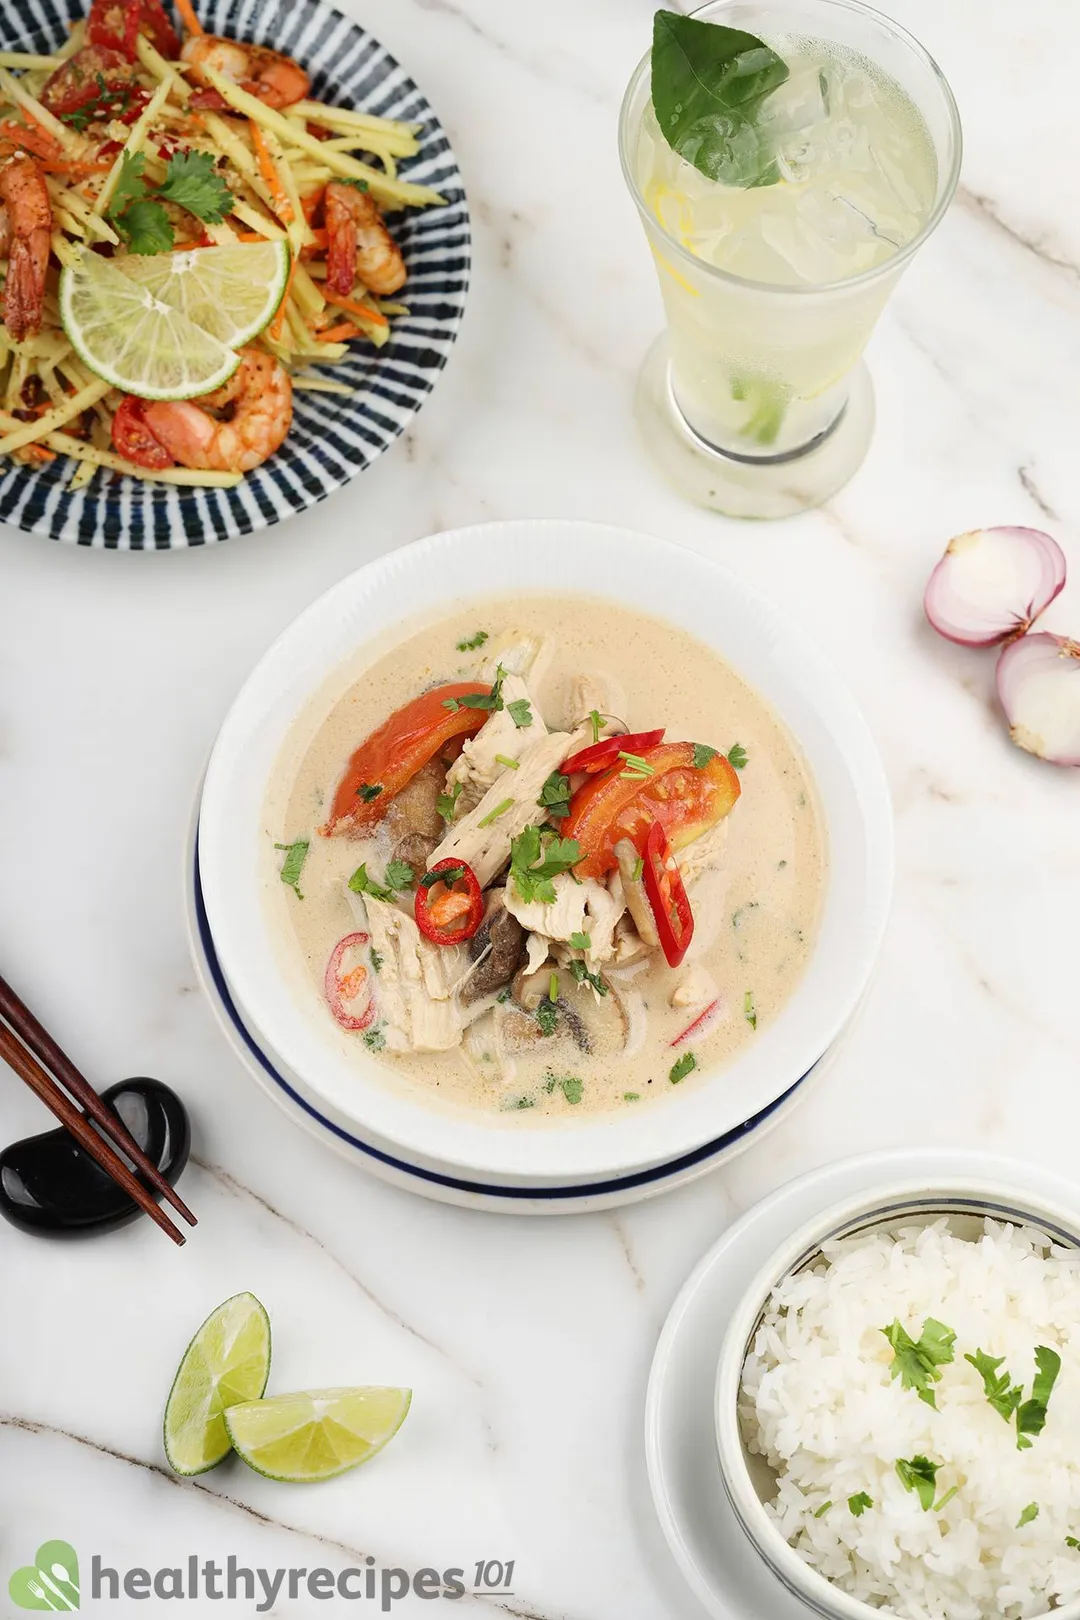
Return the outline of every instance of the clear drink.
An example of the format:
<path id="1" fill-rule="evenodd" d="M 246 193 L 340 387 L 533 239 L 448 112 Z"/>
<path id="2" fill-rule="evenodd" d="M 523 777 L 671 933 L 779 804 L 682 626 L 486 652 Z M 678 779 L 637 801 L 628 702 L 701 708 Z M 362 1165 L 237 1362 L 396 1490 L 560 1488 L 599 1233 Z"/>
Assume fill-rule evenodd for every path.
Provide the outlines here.
<path id="1" fill-rule="evenodd" d="M 738 186 L 711 179 L 675 152 L 662 133 L 649 94 L 648 62 L 629 89 L 623 117 L 623 158 L 652 247 L 669 324 L 663 356 L 646 367 L 642 421 L 654 447 L 664 425 L 682 439 L 682 457 L 713 454 L 735 465 L 712 467 L 704 484 L 687 492 L 739 515 L 780 515 L 822 500 L 851 474 L 866 449 L 872 417 L 868 382 L 850 400 L 852 373 L 889 293 L 911 253 L 940 216 L 955 184 L 960 135 L 951 96 L 929 57 L 884 19 L 849 0 L 781 0 L 775 4 L 721 0 L 695 15 L 755 33 L 784 61 L 789 75 L 761 104 L 756 125 L 775 165 L 772 183 Z M 668 471 L 674 473 L 671 444 L 658 446 Z M 745 493 L 724 498 L 730 477 Z M 791 466 L 805 455 L 816 455 L 815 465 Z M 750 490 L 756 469 L 761 500 Z M 720 496 L 707 498 L 719 478 Z"/>

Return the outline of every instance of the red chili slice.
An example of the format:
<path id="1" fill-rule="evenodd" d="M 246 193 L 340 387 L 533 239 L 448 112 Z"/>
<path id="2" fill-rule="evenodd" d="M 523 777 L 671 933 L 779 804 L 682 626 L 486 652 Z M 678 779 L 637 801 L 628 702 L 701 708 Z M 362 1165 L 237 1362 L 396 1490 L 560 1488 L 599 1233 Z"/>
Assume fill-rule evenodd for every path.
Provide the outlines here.
<path id="1" fill-rule="evenodd" d="M 717 997 L 678 1034 L 668 1043 L 672 1048 L 682 1044 L 694 1035 L 702 1035 L 708 1026 L 716 1019 L 724 1004 L 722 997 Z"/>
<path id="2" fill-rule="evenodd" d="M 483 921 L 484 899 L 478 879 L 470 866 L 451 857 L 440 862 L 426 873 L 417 887 L 415 902 L 415 918 L 422 935 L 441 947 L 463 943 L 475 934 Z"/>
<path id="3" fill-rule="evenodd" d="M 671 967 L 678 966 L 684 958 L 694 933 L 694 920 L 688 897 L 662 825 L 655 820 L 650 826 L 642 852 L 644 884 L 666 960 Z"/>
<path id="4" fill-rule="evenodd" d="M 370 936 L 365 932 L 355 932 L 343 937 L 334 948 L 328 963 L 324 980 L 324 989 L 331 1012 L 340 1026 L 348 1031 L 361 1032 L 370 1027 L 375 1015 L 375 1000 L 371 990 L 371 975 L 367 966 L 359 965 L 348 973 L 341 972 L 346 953 L 354 947 L 364 947 L 370 945 Z M 347 1011 L 345 1003 L 355 999 L 366 982 L 369 993 L 368 1000 L 359 1016 Z"/>
<path id="5" fill-rule="evenodd" d="M 663 740 L 665 727 L 648 732 L 630 733 L 604 739 L 577 752 L 567 758 L 561 766 L 562 773 L 568 775 L 583 771 L 592 774 L 598 773 L 616 765 L 621 753 L 640 753 L 642 749 L 654 746 Z"/>

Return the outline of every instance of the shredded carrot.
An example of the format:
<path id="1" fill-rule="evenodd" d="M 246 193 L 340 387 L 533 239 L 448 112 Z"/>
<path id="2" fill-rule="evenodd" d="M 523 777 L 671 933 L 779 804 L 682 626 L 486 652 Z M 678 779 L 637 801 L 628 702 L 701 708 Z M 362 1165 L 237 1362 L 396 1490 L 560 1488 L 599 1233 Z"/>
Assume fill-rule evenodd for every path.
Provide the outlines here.
<path id="1" fill-rule="evenodd" d="M 283 224 L 290 224 L 295 218 L 293 207 L 286 192 L 262 131 L 254 120 L 249 120 L 249 128 L 261 175 L 271 195 L 275 211 Z"/>
<path id="2" fill-rule="evenodd" d="M 63 155 L 58 143 L 36 123 L 32 127 L 12 121 L 2 121 L 0 125 L 0 135 L 9 139 L 27 151 L 42 159 L 54 161 Z"/>
<path id="3" fill-rule="evenodd" d="M 284 293 L 269 328 L 269 335 L 272 341 L 278 342 L 283 337 L 288 302 L 291 292 L 296 269 L 296 258 L 291 263 Z"/>
<path id="4" fill-rule="evenodd" d="M 329 293 L 324 289 L 322 294 L 327 303 L 344 310 L 353 315 L 378 326 L 388 326 L 389 322 L 386 316 L 379 311 L 350 299 Z"/>
<path id="5" fill-rule="evenodd" d="M 44 463 L 56 460 L 56 453 L 44 446 L 32 443 L 23 447 L 23 454 L 29 459 Z"/>
<path id="6" fill-rule="evenodd" d="M 261 243 L 266 241 L 267 239 L 262 233 L 251 230 L 246 231 L 241 231 L 237 233 L 238 240 L 242 243 Z"/>
<path id="7" fill-rule="evenodd" d="M 193 35 L 202 35 L 205 31 L 194 10 L 191 0 L 176 0 L 176 8 L 187 31 Z"/>
<path id="8" fill-rule="evenodd" d="M 316 340 L 322 342 L 340 342 L 362 335 L 351 321 L 342 323 L 315 333 Z"/>

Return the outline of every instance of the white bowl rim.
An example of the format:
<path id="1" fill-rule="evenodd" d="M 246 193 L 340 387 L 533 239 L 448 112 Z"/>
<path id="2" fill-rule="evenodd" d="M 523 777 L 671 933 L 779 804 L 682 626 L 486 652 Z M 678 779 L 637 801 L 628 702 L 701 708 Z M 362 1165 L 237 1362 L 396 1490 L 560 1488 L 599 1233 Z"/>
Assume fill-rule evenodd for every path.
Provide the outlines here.
<path id="1" fill-rule="evenodd" d="M 720 1473 L 737 1521 L 764 1564 L 783 1584 L 827 1620 L 880 1620 L 881 1610 L 849 1595 L 805 1561 L 780 1533 L 757 1494 L 746 1469 L 737 1406 L 746 1346 L 772 1288 L 832 1233 L 847 1226 L 889 1221 L 890 1206 L 906 1206 L 906 1214 L 960 1213 L 959 1206 L 969 1202 L 993 1218 L 997 1208 L 1003 1220 L 1023 1216 L 1025 1224 L 1065 1238 L 1080 1250 L 1080 1212 L 1038 1193 L 988 1177 L 946 1176 L 939 1186 L 911 1176 L 838 1200 L 802 1223 L 759 1267 L 732 1313 L 721 1345 L 715 1381 L 714 1412 Z M 1079 1599 L 1036 1616 L 1032 1620 L 1080 1620 Z"/>
<path id="2" fill-rule="evenodd" d="M 364 1129 L 374 1131 L 402 1151 L 481 1174 L 591 1178 L 623 1174 L 687 1153 L 768 1105 L 824 1054 L 853 1013 L 872 970 L 887 918 L 893 867 L 891 800 L 879 756 L 855 700 L 816 645 L 740 579 L 696 552 L 631 530 L 577 521 L 536 519 L 483 524 L 433 535 L 375 559 L 322 595 L 290 624 L 255 667 L 227 714 L 210 757 L 201 804 L 200 846 L 207 913 L 223 966 L 245 1014 L 285 1062 Z M 459 601 L 526 591 L 551 594 L 550 561 L 553 545 L 566 566 L 556 592 L 609 600 L 674 622 L 707 642 L 765 696 L 795 734 L 817 781 L 830 833 L 830 870 L 819 944 L 799 986 L 762 1038 L 711 1078 L 634 1115 L 598 1115 L 567 1128 L 510 1127 L 486 1116 L 426 1107 L 384 1083 L 362 1085 L 367 1053 L 340 1051 L 294 1002 L 263 923 L 255 858 L 259 809 L 270 766 L 300 707 L 366 639 L 349 626 L 361 607 L 374 618 L 365 635 L 396 624 L 395 607 L 433 618 L 451 613 Z M 484 579 L 483 591 L 461 592 L 460 579 Z"/>

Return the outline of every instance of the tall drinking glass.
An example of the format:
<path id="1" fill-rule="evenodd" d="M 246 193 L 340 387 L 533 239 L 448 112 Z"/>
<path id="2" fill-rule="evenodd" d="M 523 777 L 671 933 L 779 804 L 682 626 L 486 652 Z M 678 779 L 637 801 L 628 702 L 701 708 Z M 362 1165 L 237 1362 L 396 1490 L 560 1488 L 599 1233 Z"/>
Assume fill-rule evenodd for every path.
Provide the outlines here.
<path id="1" fill-rule="evenodd" d="M 637 414 L 647 445 L 674 485 L 695 502 L 739 517 L 782 518 L 821 503 L 849 479 L 864 457 L 873 429 L 873 394 L 861 353 L 902 270 L 939 222 L 956 190 L 962 133 L 954 98 L 937 64 L 904 29 L 856 0 L 713 0 L 692 15 L 697 19 L 747 31 L 765 42 L 788 65 L 788 78 L 761 104 L 760 126 L 775 155 L 775 182 L 738 188 L 708 178 L 672 150 L 661 131 L 651 101 L 649 56 L 640 64 L 626 92 L 620 119 L 621 163 L 653 252 L 668 323 L 646 358 L 637 389 Z"/>

